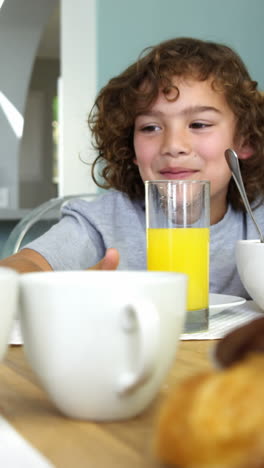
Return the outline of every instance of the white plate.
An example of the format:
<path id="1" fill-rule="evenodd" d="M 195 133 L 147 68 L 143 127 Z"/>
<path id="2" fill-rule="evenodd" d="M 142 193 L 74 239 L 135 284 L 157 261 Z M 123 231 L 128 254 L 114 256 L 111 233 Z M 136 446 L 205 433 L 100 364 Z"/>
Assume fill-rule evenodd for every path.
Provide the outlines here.
<path id="1" fill-rule="evenodd" d="M 246 299 L 241 297 L 221 294 L 210 293 L 209 296 L 209 310 L 210 316 L 217 314 L 230 307 L 232 307 L 240 305 L 246 302 Z"/>

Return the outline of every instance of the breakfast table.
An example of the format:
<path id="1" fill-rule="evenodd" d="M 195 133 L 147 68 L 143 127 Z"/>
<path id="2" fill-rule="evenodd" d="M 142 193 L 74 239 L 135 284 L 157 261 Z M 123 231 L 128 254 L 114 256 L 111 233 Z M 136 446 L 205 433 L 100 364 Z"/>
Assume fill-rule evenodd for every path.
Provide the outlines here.
<path id="1" fill-rule="evenodd" d="M 82 468 L 86 467 L 101 468 L 135 467 L 140 468 L 154 467 L 156 464 L 152 457 L 151 443 L 155 425 L 155 418 L 160 405 L 167 392 L 183 378 L 212 367 L 209 356 L 214 340 L 194 341 L 181 341 L 174 364 L 169 373 L 163 385 L 159 394 L 149 408 L 133 419 L 115 422 L 102 422 L 98 423 L 68 419 L 57 410 L 42 389 L 30 368 L 24 355 L 23 346 L 10 346 L 4 361 L 0 366 L 0 402 L 1 414 L 5 421 L 11 424 L 12 428 L 43 456 L 46 464 L 40 465 L 36 462 L 32 468 L 44 467 L 69 468 Z M 16 464 L 12 466 L 20 467 L 25 465 Z"/>
<path id="2" fill-rule="evenodd" d="M 226 300 L 221 304 L 216 301 L 214 310 L 210 308 L 209 330 L 205 332 L 181 335 L 175 360 L 161 387 L 158 395 L 148 408 L 138 416 L 128 420 L 109 422 L 94 422 L 69 419 L 57 410 L 39 383 L 28 363 L 25 354 L 19 326 L 14 328 L 9 347 L 4 360 L 0 365 L 0 465 L 6 468 L 83 468 L 87 467 L 98 468 L 156 468 L 161 467 L 153 457 L 153 436 L 155 432 L 155 421 L 162 401 L 170 390 L 184 378 L 213 368 L 213 351 L 218 339 L 233 329 L 263 315 L 263 313 L 252 300 L 242 303 L 234 298 L 231 304 Z M 210 304 L 213 302 L 210 296 Z"/>

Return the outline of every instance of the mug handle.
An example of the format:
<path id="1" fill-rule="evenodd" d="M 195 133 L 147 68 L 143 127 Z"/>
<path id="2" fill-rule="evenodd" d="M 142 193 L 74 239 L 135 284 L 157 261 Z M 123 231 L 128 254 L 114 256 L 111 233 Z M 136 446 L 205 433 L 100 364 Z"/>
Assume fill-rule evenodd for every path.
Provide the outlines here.
<path id="1" fill-rule="evenodd" d="M 122 374 L 119 380 L 116 391 L 120 395 L 128 394 L 147 381 L 152 374 L 158 357 L 160 337 L 160 318 L 157 309 L 153 303 L 142 300 L 134 300 L 125 306 L 122 321 L 123 330 L 127 333 L 131 333 L 135 332 L 139 334 L 139 356 L 138 369 L 133 372 L 128 371 Z"/>

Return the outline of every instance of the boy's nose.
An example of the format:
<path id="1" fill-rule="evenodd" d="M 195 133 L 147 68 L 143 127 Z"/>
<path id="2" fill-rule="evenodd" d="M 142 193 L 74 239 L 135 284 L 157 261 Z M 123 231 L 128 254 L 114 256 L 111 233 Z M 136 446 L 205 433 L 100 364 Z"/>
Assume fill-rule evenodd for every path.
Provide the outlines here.
<path id="1" fill-rule="evenodd" d="M 190 138 L 185 131 L 179 131 L 171 130 L 165 132 L 162 144 L 161 152 L 165 155 L 170 155 L 176 157 L 180 155 L 188 154 L 192 151 L 192 147 Z"/>

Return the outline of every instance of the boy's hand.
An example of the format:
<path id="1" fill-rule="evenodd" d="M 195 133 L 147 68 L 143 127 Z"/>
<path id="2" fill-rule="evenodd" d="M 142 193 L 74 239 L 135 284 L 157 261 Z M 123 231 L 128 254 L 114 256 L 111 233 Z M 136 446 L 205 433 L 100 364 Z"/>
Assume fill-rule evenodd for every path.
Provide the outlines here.
<path id="1" fill-rule="evenodd" d="M 119 263 L 119 254 L 116 248 L 108 248 L 106 252 L 105 257 L 95 265 L 92 267 L 88 269 L 91 270 L 116 270 Z"/>

